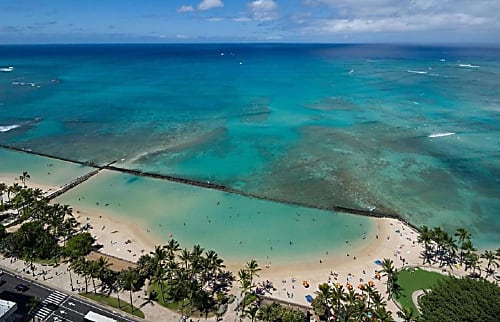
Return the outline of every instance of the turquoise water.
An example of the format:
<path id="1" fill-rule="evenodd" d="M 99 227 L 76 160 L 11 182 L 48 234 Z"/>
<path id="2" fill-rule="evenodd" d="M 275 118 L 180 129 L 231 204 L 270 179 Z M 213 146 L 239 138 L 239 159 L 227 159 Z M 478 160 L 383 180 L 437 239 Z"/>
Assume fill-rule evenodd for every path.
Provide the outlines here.
<path id="1" fill-rule="evenodd" d="M 482 247 L 497 247 L 500 243 L 500 180 L 500 98 L 500 52 L 498 48 L 428 47 L 363 45 L 70 45 L 64 46 L 0 46 L 0 66 L 14 66 L 13 72 L 0 72 L 0 142 L 67 157 L 104 163 L 118 159 L 121 166 L 215 182 L 256 194 L 326 207 L 336 205 L 360 208 L 376 207 L 380 210 L 400 214 L 414 224 L 439 225 L 450 231 L 465 225 L 476 237 L 475 242 Z M 444 133 L 454 133 L 447 136 L 431 136 Z"/>
<path id="2" fill-rule="evenodd" d="M 8 174 L 13 176 L 12 179 L 17 179 L 25 170 L 30 176 L 30 180 L 35 182 L 52 186 L 61 186 L 76 178 L 93 170 L 93 168 L 49 158 L 38 156 L 23 152 L 18 152 L 5 149 L 0 149 L 0 175 L 4 176 Z"/>
<path id="3" fill-rule="evenodd" d="M 190 248 L 195 244 L 199 244 L 206 249 L 213 249 L 226 259 L 238 261 L 255 258 L 263 265 L 272 261 L 297 261 L 326 259 L 332 256 L 345 256 L 345 252 L 353 249 L 345 241 L 355 244 L 363 238 L 374 239 L 374 224 L 370 218 L 329 212 L 243 197 L 239 195 L 158 180 L 115 173 L 100 174 L 58 198 L 58 202 L 79 207 L 90 207 L 119 215 L 138 223 L 141 230 L 148 231 L 159 239 L 166 241 L 172 236 L 184 247 Z"/>

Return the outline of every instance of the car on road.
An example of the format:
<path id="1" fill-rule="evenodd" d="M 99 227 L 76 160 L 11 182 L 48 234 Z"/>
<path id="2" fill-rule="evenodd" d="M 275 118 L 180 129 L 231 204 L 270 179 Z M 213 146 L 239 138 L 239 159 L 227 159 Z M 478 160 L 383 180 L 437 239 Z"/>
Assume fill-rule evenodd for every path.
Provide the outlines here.
<path id="1" fill-rule="evenodd" d="M 24 292 L 28 290 L 29 288 L 30 287 L 24 284 L 19 284 L 17 285 L 16 285 L 15 289 L 20 292 Z"/>

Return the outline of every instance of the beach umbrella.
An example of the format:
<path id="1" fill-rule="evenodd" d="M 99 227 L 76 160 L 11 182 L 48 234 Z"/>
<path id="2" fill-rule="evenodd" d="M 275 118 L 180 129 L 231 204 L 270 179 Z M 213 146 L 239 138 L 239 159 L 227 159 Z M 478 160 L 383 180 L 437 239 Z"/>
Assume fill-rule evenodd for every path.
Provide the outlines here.
<path id="1" fill-rule="evenodd" d="M 382 261 L 378 259 L 377 258 L 374 262 L 375 264 L 381 266 L 382 265 Z"/>
<path id="2" fill-rule="evenodd" d="M 308 294 L 308 295 L 305 296 L 307 302 L 310 303 L 311 303 L 313 298 L 312 297 L 312 296 Z"/>

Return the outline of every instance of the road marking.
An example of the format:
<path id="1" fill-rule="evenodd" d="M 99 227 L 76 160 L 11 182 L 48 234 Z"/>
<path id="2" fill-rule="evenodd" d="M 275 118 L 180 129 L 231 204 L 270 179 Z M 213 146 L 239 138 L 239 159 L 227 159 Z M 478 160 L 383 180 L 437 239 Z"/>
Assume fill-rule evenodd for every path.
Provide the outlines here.
<path id="1" fill-rule="evenodd" d="M 104 312 L 119 319 L 128 321 L 132 322 L 136 322 L 136 320 L 133 320 L 119 314 L 113 311 L 111 311 L 112 307 L 111 306 L 109 310 L 101 308 L 88 302 L 80 300 L 80 299 L 73 297 L 72 296 L 72 300 L 88 306 L 100 311 Z"/>
<path id="2" fill-rule="evenodd" d="M 19 274 L 10 272 L 6 266 L 3 272 L 14 278 L 19 279 L 31 285 L 34 285 L 48 291 L 66 295 L 66 298 L 59 303 L 61 303 L 70 299 L 74 302 L 78 302 L 82 304 L 97 310 L 104 312 L 109 315 L 118 318 L 116 319 L 132 322 L 136 322 L 136 320 L 131 319 L 120 314 L 118 312 L 112 311 L 113 307 L 106 308 L 105 306 L 103 307 L 96 306 L 89 302 L 83 301 L 75 297 L 73 297 L 69 294 L 60 292 L 56 289 L 48 287 L 42 284 L 40 284 L 30 279 L 26 278 Z M 45 319 L 41 318 L 41 320 L 46 321 L 52 316 L 57 317 L 60 319 L 63 318 L 54 313 L 57 311 L 52 311 Z M 74 312 L 84 315 L 77 311 Z M 70 308 L 65 307 L 66 310 Z"/>

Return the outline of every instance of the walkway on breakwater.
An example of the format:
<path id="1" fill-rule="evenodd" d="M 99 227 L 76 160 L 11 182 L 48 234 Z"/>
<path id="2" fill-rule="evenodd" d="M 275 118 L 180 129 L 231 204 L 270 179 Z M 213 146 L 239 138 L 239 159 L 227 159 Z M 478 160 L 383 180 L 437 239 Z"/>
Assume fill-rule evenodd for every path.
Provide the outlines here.
<path id="1" fill-rule="evenodd" d="M 239 190 L 223 185 L 207 181 L 201 181 L 169 175 L 148 172 L 144 172 L 140 170 L 130 169 L 113 166 L 116 160 L 104 166 L 100 166 L 91 161 L 80 161 L 62 157 L 55 156 L 26 149 L 0 144 L 0 148 L 23 152 L 59 160 L 96 168 L 96 170 L 80 177 L 63 186 L 64 187 L 71 184 L 74 184 L 65 190 L 60 192 L 57 196 L 63 193 L 77 185 L 83 182 L 103 169 L 138 176 L 170 181 L 204 188 L 217 190 L 252 198 L 270 201 L 285 204 L 330 211 L 380 218 L 394 218 L 404 223 L 418 231 L 419 229 L 404 219 L 398 214 L 392 213 L 388 213 L 372 210 L 346 207 L 338 205 L 333 205 L 325 207 L 298 201 L 287 200 L 255 194 Z"/>
<path id="2" fill-rule="evenodd" d="M 100 167 L 92 171 L 74 179 L 60 187 L 56 190 L 49 193 L 46 197 L 49 201 L 63 194 L 69 190 L 73 188 L 87 180 L 91 177 L 95 175 L 105 167 Z M 109 166 L 117 161 L 116 160 L 106 165 Z"/>

